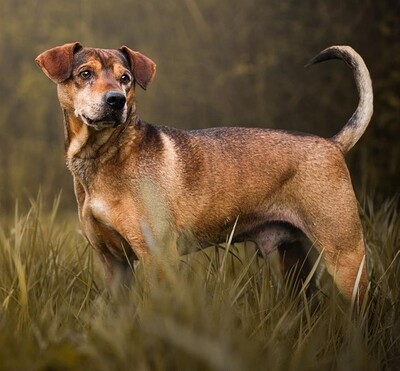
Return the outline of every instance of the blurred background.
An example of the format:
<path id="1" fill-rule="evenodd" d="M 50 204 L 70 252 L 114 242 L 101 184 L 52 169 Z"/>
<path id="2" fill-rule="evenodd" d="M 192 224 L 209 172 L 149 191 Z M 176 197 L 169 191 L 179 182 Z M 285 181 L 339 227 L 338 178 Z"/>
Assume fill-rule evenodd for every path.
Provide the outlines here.
<path id="1" fill-rule="evenodd" d="M 390 197 L 400 190 L 399 172 L 400 154 L 400 2 L 391 0 L 369 1 L 341 1 L 203 0 L 147 1 L 127 0 L 109 1 L 85 0 L 57 1 L 53 0 L 0 0 L 0 213 L 7 213 L 13 208 L 16 199 L 24 200 L 36 195 L 40 186 L 44 199 L 50 201 L 63 189 L 62 207 L 65 211 L 76 210 L 71 177 L 64 164 L 62 118 L 56 95 L 56 86 L 40 72 L 34 61 L 35 57 L 46 49 L 72 41 L 79 41 L 86 46 L 117 48 L 124 44 L 152 58 L 157 64 L 157 76 L 147 91 L 138 91 L 138 112 L 145 121 L 188 129 L 215 126 L 248 126 L 277 128 L 309 132 L 324 136 L 333 136 L 342 128 L 357 106 L 358 96 L 350 69 L 337 60 L 304 69 L 305 63 L 322 49 L 333 44 L 349 44 L 361 54 L 370 70 L 375 93 L 375 112 L 368 130 L 347 158 L 356 190 Z"/>

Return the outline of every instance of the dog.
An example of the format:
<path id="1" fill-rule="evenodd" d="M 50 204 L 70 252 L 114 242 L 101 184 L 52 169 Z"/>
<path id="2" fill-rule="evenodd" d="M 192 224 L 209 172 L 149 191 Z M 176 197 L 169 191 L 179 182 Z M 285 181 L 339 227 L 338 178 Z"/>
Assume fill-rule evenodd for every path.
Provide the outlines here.
<path id="1" fill-rule="evenodd" d="M 281 254 L 283 270 L 289 270 L 301 254 L 298 248 L 290 248 L 305 236 L 323 257 L 324 264 L 343 297 L 350 300 L 358 290 L 359 299 L 363 299 L 368 283 L 365 262 L 365 244 L 356 199 L 344 156 L 357 142 L 368 126 L 373 110 L 372 86 L 368 70 L 361 57 L 349 46 L 333 46 L 324 50 L 311 60 L 309 65 L 332 59 L 342 59 L 353 71 L 360 98 L 357 109 L 342 130 L 330 139 L 285 131 L 257 128 L 215 128 L 188 131 L 145 123 L 137 114 L 135 99 L 135 86 L 146 89 L 155 76 L 156 65 L 150 58 L 125 46 L 118 49 L 87 48 L 76 42 L 49 49 L 38 56 L 36 62 L 47 76 L 57 85 L 58 97 L 64 116 L 66 161 L 73 178 L 80 222 L 87 239 L 99 254 L 110 278 L 117 272 L 130 270 L 133 260 L 143 261 L 144 267 L 152 265 L 157 252 L 167 260 L 175 258 L 175 250 L 188 246 L 190 250 L 224 242 L 235 226 L 232 242 L 253 241 L 264 256 L 277 247 Z"/>

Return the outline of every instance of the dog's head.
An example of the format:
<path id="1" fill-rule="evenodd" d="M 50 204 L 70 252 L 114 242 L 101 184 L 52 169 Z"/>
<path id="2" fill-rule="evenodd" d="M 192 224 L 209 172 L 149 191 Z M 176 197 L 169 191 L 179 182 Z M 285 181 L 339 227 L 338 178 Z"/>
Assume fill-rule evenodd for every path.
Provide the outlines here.
<path id="1" fill-rule="evenodd" d="M 130 114 L 135 111 L 135 82 L 145 89 L 155 76 L 156 66 L 152 60 L 140 53 L 123 46 L 117 50 L 111 49 L 83 48 L 78 42 L 67 44 L 47 50 L 36 58 L 36 62 L 47 76 L 58 85 L 58 95 L 61 107 L 81 119 L 84 124 L 99 129 L 117 126 L 125 121 Z"/>

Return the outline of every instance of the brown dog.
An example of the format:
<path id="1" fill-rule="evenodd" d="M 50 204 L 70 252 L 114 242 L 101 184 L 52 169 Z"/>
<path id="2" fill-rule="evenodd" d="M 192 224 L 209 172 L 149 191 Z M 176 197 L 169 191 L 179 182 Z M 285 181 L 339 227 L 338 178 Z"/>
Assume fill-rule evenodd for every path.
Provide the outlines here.
<path id="1" fill-rule="evenodd" d="M 167 256 L 171 251 L 165 246 L 184 247 L 201 247 L 224 241 L 237 220 L 233 241 L 254 241 L 264 255 L 279 245 L 282 254 L 290 263 L 299 251 L 283 248 L 305 235 L 323 254 L 326 266 L 344 296 L 350 299 L 357 281 L 361 298 L 367 287 L 363 235 L 356 200 L 343 155 L 361 138 L 371 118 L 373 97 L 369 73 L 361 57 L 348 46 L 336 46 L 326 49 L 313 59 L 310 64 L 334 58 L 343 59 L 353 70 L 360 97 L 358 108 L 343 129 L 331 139 L 267 129 L 226 128 L 186 131 L 144 123 L 137 115 L 135 101 L 135 84 L 146 88 L 155 75 L 156 66 L 152 60 L 124 46 L 117 50 L 84 48 L 78 43 L 71 43 L 45 51 L 35 60 L 48 77 L 57 84 L 59 101 L 65 115 L 65 147 L 67 163 L 73 177 L 81 224 L 89 241 L 100 254 L 110 276 L 118 268 L 127 269 L 134 258 L 150 264 L 156 251 Z"/>

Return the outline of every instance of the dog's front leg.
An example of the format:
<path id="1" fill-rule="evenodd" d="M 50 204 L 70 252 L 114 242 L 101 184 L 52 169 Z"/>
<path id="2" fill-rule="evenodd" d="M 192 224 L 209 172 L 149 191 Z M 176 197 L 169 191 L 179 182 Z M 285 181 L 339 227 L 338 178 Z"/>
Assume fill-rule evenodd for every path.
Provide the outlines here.
<path id="1" fill-rule="evenodd" d="M 97 249 L 105 271 L 105 276 L 107 284 L 111 288 L 119 286 L 124 286 L 128 287 L 131 285 L 134 274 L 135 267 L 134 260 L 126 256 L 124 258 L 120 259 L 115 256 L 106 248 Z"/>
<path id="2" fill-rule="evenodd" d="M 170 278 L 173 268 L 178 260 L 179 256 L 177 248 L 177 239 L 173 229 L 160 229 L 160 221 L 156 226 L 152 226 L 148 221 L 142 218 L 131 223 L 124 223 L 122 234 L 142 266 L 146 285 L 153 285 Z"/>

